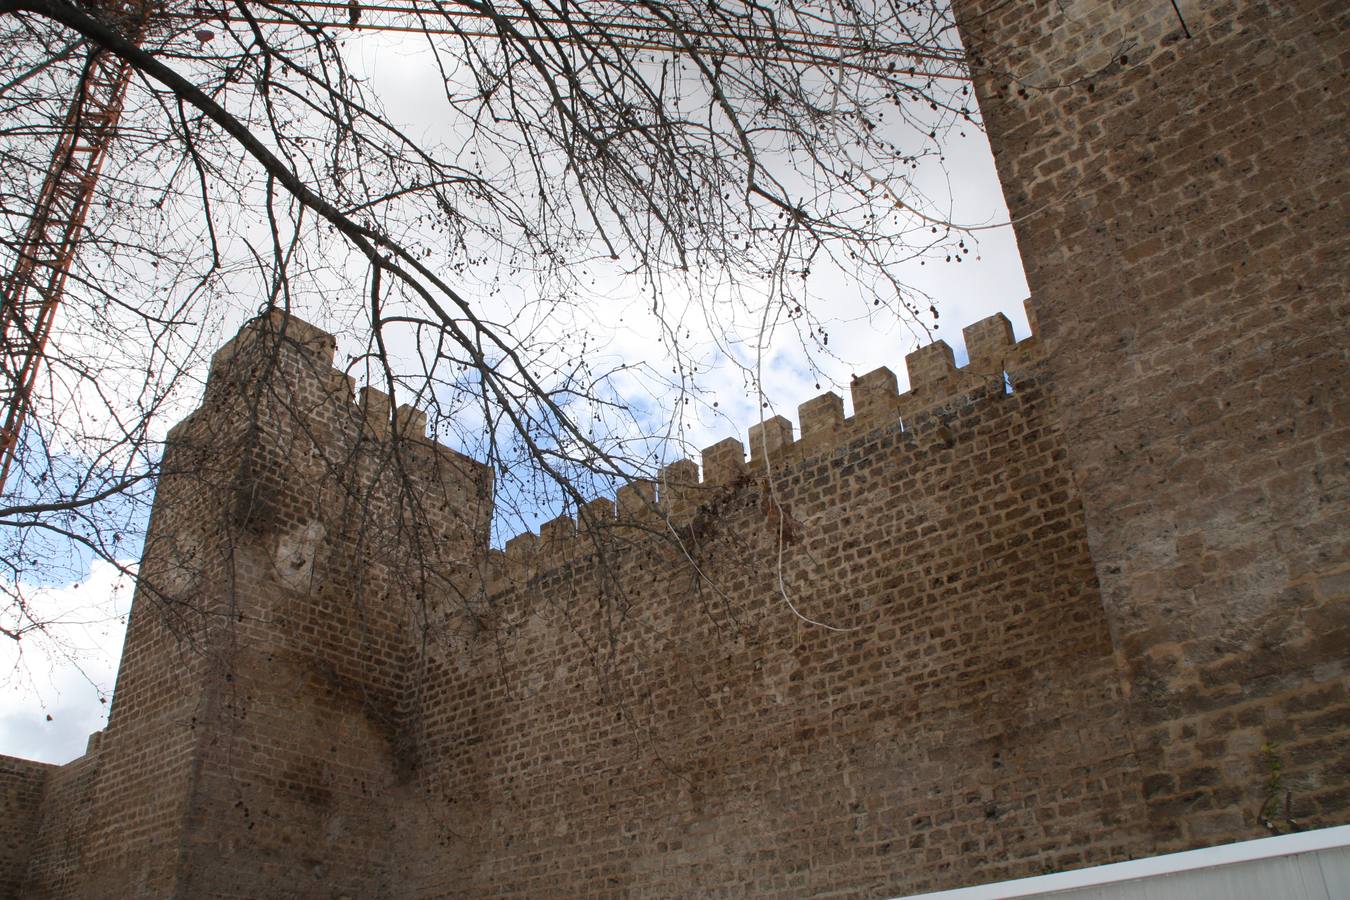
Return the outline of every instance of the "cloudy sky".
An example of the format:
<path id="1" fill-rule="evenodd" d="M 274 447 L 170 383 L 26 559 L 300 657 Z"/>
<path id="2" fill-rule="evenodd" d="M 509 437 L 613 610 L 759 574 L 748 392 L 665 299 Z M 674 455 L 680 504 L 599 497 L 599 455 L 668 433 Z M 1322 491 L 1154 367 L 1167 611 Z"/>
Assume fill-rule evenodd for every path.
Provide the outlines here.
<path id="1" fill-rule="evenodd" d="M 34 591 L 35 601 L 60 614 L 66 623 L 57 642 L 0 643 L 0 753 L 62 764 L 82 754 L 89 734 L 105 726 L 131 592 L 110 565 L 97 562 L 81 581 Z M 999 311 L 1010 319 L 1019 340 L 1029 332 L 1021 303 L 1028 293 L 1009 226 L 978 230 L 973 254 L 963 264 L 912 266 L 902 274 L 910 284 L 932 296 L 941 314 L 936 334 L 954 347 L 959 365 L 965 361 L 960 328 Z M 825 372 L 811 372 L 794 356 L 800 349 L 789 339 L 765 353 L 764 388 L 773 412 L 795 419 L 795 405 L 821 392 L 814 385 L 841 390 L 850 377 L 886 364 L 896 372 L 905 388 L 903 356 L 927 339 L 909 328 L 846 317 L 831 326 L 831 349 L 838 357 L 818 361 Z M 432 128 L 419 85 L 433 73 L 430 62 L 395 43 L 367 40 L 353 46 L 353 63 L 367 71 L 393 118 L 413 130 Z M 984 136 L 970 128 L 964 138 L 954 136 L 946 151 L 953 222 L 984 227 L 1006 221 L 1006 212 Z M 730 367 L 708 372 L 701 383 L 731 402 L 720 403 L 717 417 L 694 419 L 686 436 L 692 447 L 706 446 L 731 434 L 744 439 L 746 428 L 759 419 L 758 396 L 746 390 L 741 373 Z M 628 332 L 616 328 L 606 351 L 617 357 L 641 358 L 654 334 L 635 326 Z M 831 284 L 815 286 L 828 297 Z"/>
<path id="2" fill-rule="evenodd" d="M 0 753 L 50 762 L 63 763 L 82 754 L 89 734 L 105 726 L 131 595 L 131 585 L 110 564 L 97 560 L 84 580 L 59 587 L 30 590 L 33 606 L 60 614 L 59 642 L 42 640 L 6 641 L 0 644 Z"/>

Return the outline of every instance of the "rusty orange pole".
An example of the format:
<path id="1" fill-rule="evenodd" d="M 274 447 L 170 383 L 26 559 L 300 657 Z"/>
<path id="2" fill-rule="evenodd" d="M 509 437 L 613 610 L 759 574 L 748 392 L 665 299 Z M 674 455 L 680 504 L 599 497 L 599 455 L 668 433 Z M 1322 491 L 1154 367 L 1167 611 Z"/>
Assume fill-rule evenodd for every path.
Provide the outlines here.
<path id="1" fill-rule="evenodd" d="M 31 220 L 10 271 L 5 275 L 0 300 L 0 404 L 3 408 L 3 423 L 0 427 L 0 491 L 6 483 L 19 447 L 22 426 L 29 409 L 33 389 L 93 195 L 96 182 L 117 125 L 130 76 L 130 66 L 115 55 L 95 48 L 87 60 L 85 71 L 64 120 L 62 131 Z M 138 15 L 137 38 L 144 25 L 144 15 Z"/>

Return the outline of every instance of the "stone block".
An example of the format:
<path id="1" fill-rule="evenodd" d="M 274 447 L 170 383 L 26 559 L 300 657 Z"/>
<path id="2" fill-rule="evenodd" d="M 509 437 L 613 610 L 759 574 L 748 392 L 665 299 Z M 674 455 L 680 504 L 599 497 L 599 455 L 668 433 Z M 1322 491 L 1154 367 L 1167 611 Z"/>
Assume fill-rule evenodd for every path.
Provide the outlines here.
<path id="1" fill-rule="evenodd" d="M 798 414 L 802 437 L 815 439 L 823 435 L 836 433 L 844 421 L 843 400 L 837 393 L 829 392 L 811 399 L 799 405 Z"/>
<path id="2" fill-rule="evenodd" d="M 793 439 L 793 430 L 791 422 L 783 416 L 776 416 L 751 426 L 748 435 L 751 457 L 754 462 L 763 463 L 766 459 L 771 463 L 780 463 L 781 451 L 791 446 Z"/>
<path id="3" fill-rule="evenodd" d="M 977 374 L 1002 373 L 1007 355 L 1015 344 L 1011 323 L 1002 313 L 997 314 L 978 321 L 962 330 L 969 358 L 969 368 Z"/>
<path id="4" fill-rule="evenodd" d="M 745 471 L 745 451 L 740 441 L 734 438 L 727 438 L 702 450 L 703 472 L 703 484 L 708 485 L 729 484 Z"/>
<path id="5" fill-rule="evenodd" d="M 852 380 L 850 385 L 855 421 L 869 423 L 878 423 L 895 415 L 897 409 L 898 393 L 898 384 L 896 376 L 889 368 L 881 367 Z"/>

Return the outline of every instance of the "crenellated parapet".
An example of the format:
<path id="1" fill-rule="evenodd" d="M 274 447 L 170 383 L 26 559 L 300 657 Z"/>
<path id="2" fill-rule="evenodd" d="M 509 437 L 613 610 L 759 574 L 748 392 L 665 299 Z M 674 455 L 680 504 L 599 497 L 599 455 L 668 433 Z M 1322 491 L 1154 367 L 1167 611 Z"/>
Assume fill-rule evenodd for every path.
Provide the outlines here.
<path id="1" fill-rule="evenodd" d="M 334 367 L 336 337 L 278 308 L 247 323 L 238 334 L 213 355 L 208 377 L 207 402 L 226 393 L 243 391 L 264 383 L 276 398 L 314 405 L 316 397 L 305 398 L 302 386 L 318 392 L 317 399 L 340 404 L 332 414 L 361 423 L 367 437 L 387 439 L 394 436 L 410 443 L 436 447 L 444 452 L 461 455 L 427 437 L 427 414 L 409 403 L 395 406 L 389 394 L 370 385 L 357 389 L 354 377 Z"/>
<path id="2" fill-rule="evenodd" d="M 501 551 L 487 551 L 483 561 L 488 583 L 528 578 L 593 551 L 600 536 L 636 537 L 685 525 L 717 493 L 742 482 L 828 452 L 876 430 L 897 426 L 981 389 L 1002 388 L 1008 378 L 1039 353 L 1036 338 L 1015 342 L 1009 319 L 998 313 L 963 329 L 970 362 L 957 368 L 953 350 L 942 340 L 917 349 L 904 358 L 909 389 L 901 393 L 896 372 L 884 366 L 853 379 L 849 387 L 849 415 L 844 397 L 830 391 L 799 404 L 796 424 L 779 414 L 751 425 L 745 441 L 730 436 L 703 449 L 699 463 L 683 458 L 659 468 L 651 479 L 637 479 L 621 487 L 614 498 L 598 498 L 540 525 L 538 534 L 524 533 L 509 540 Z M 475 472 L 482 485 L 457 492 L 460 499 L 485 498 L 490 476 L 486 467 L 426 437 L 427 414 L 408 404 L 395 407 L 387 393 L 369 386 L 357 389 L 353 378 L 333 367 L 336 342 L 331 334 L 276 309 L 251 322 L 213 357 L 204 410 L 246 397 L 250 388 L 262 383 L 310 430 L 310 441 L 343 446 L 358 438 L 380 446 L 395 438 L 416 457 L 434 447 L 433 456 L 461 461 L 460 473 Z"/>
<path id="3" fill-rule="evenodd" d="M 638 479 L 620 488 L 615 499 L 598 499 L 582 505 L 577 518 L 564 514 L 542 524 L 537 535 L 525 532 L 507 541 L 504 550 L 488 557 L 488 583 L 519 582 L 595 550 L 597 535 L 613 529 L 660 531 L 686 524 L 718 491 L 828 452 L 876 430 L 898 426 L 980 390 L 1004 390 L 1041 351 L 1036 336 L 1017 342 L 1008 317 L 997 313 L 962 329 L 970 361 L 958 368 L 950 345 L 940 340 L 909 353 L 904 360 L 910 389 L 900 392 L 896 373 L 884 366 L 853 379 L 849 392 L 853 415 L 846 415 L 844 398 L 830 391 L 799 404 L 797 430 L 786 416 L 771 416 L 749 427 L 746 442 L 728 437 L 703 449 L 700 464 L 681 458 L 658 469 L 654 480 Z"/>

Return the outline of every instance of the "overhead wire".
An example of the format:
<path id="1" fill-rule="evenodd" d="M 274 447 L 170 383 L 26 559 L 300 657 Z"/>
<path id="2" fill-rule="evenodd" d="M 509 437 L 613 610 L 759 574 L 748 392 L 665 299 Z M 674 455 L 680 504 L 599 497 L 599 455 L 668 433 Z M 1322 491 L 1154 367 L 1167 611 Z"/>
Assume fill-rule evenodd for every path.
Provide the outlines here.
<path id="1" fill-rule="evenodd" d="M 527 24 L 537 29 L 556 25 L 568 29 L 563 33 L 544 31 L 516 31 L 511 39 L 553 44 L 582 43 L 590 37 L 605 37 L 607 48 L 658 53 L 689 53 L 685 40 L 677 41 L 668 26 L 627 14 L 619 14 L 600 20 L 583 20 L 461 8 L 451 10 L 433 0 L 391 0 L 371 4 L 339 2 L 335 0 L 291 0 L 285 3 L 257 5 L 264 10 L 276 10 L 271 16 L 251 11 L 249 19 L 229 6 L 215 8 L 198 6 L 189 11 L 164 10 L 161 18 L 227 23 L 250 21 L 260 25 L 330 28 L 345 31 L 382 32 L 492 39 L 503 38 L 501 31 L 447 24 L 438 28 L 433 19 Z M 679 36 L 696 43 L 695 49 L 724 58 L 814 65 L 875 72 L 878 64 L 856 61 L 857 56 L 880 58 L 895 56 L 926 62 L 958 64 L 963 60 L 960 50 L 934 53 L 909 42 L 845 41 L 824 32 L 779 28 L 740 32 L 693 26 L 693 21 Z M 282 16 L 279 11 L 289 8 L 346 13 L 359 9 L 361 16 L 390 16 L 394 21 L 366 21 Z M 964 81 L 965 75 L 931 71 L 910 65 L 899 74 Z M 404 23 L 396 20 L 403 15 L 417 21 Z M 697 46 L 700 41 L 711 41 L 707 46 Z"/>

